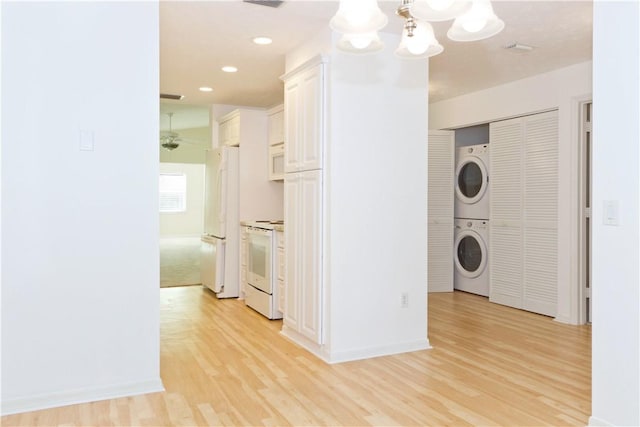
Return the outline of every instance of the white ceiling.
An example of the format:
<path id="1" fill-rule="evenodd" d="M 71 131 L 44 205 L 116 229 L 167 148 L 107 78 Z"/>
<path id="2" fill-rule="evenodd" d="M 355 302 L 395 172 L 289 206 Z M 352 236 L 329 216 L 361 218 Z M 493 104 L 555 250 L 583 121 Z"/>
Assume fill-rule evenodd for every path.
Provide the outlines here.
<path id="1" fill-rule="evenodd" d="M 282 103 L 283 85 L 279 78 L 284 72 L 284 54 L 325 28 L 338 7 L 338 1 L 290 0 L 275 8 L 246 3 L 241 0 L 213 1 L 160 1 L 160 92 L 186 95 L 182 101 L 161 101 L 161 113 L 174 111 L 173 129 L 208 125 L 207 105 L 222 104 L 267 107 Z M 592 59 L 592 1 L 507 1 L 493 0 L 494 11 L 505 23 L 505 30 L 488 40 L 466 43 L 453 42 L 447 39 L 446 32 L 452 22 L 434 23 L 436 37 L 445 48 L 444 52 L 430 59 L 430 103 Z M 381 8 L 389 17 L 389 23 L 383 31 L 400 34 L 403 22 L 394 13 L 399 1 L 379 1 Z M 526 53 L 505 50 L 503 46 L 515 42 L 536 47 L 533 51 Z M 262 35 L 270 36 L 274 43 L 265 47 L 252 44 L 251 38 Z M 223 65 L 235 65 L 240 71 L 231 74 L 220 71 Z M 212 87 L 214 92 L 204 93 L 197 89 L 202 86 Z M 169 128 L 166 115 L 161 122 L 161 129 Z"/>

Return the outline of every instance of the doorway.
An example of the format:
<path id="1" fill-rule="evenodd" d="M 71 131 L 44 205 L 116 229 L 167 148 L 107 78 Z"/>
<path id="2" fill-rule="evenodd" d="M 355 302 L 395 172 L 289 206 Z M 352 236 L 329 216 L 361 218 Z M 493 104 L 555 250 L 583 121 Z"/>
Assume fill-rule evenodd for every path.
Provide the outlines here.
<path id="1" fill-rule="evenodd" d="M 579 275 L 580 279 L 580 310 L 583 323 L 592 323 L 592 306 L 593 302 L 592 293 L 591 269 L 592 263 L 592 252 L 591 248 L 592 242 L 592 129 L 593 116 L 592 102 L 588 101 L 580 104 L 580 134 L 579 143 L 580 173 L 579 177 L 580 219 L 579 245 L 580 253 Z"/>

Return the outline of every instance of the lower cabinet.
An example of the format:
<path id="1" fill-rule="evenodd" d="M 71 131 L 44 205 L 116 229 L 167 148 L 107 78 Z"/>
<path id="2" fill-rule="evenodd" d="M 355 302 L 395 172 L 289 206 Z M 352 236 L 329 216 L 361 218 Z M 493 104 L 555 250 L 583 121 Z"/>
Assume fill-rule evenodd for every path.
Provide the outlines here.
<path id="1" fill-rule="evenodd" d="M 321 264 L 322 252 L 322 171 L 317 169 L 309 171 L 285 174 L 284 190 L 285 204 L 284 220 L 286 225 L 285 232 L 285 283 L 283 319 L 283 332 L 301 335 L 316 344 L 323 344 L 322 323 L 322 293 L 323 273 Z"/>
<path id="2" fill-rule="evenodd" d="M 284 312 L 285 288 L 285 260 L 284 237 L 284 231 L 276 231 L 275 236 L 276 236 L 277 250 L 277 279 L 278 295 L 277 308 L 280 312 Z"/>
<path id="3" fill-rule="evenodd" d="M 247 284 L 247 276 L 248 254 L 248 248 L 247 227 L 241 225 L 240 230 L 240 234 L 241 238 L 240 245 L 240 295 L 243 296 L 246 294 Z"/>

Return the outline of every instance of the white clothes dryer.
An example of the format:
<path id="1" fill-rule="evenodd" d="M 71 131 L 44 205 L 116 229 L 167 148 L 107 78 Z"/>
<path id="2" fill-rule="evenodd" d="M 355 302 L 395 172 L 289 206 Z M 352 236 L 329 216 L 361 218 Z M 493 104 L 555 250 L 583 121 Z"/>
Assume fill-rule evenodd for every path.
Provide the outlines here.
<path id="1" fill-rule="evenodd" d="M 460 290 L 484 296 L 489 296 L 489 256 L 488 252 L 489 242 L 489 220 L 455 219 L 454 246 L 454 288 Z"/>
<path id="2" fill-rule="evenodd" d="M 456 175 L 455 192 L 456 196 L 454 204 L 454 218 L 489 219 L 489 192 L 489 144 L 482 144 L 457 148 L 456 155 Z"/>

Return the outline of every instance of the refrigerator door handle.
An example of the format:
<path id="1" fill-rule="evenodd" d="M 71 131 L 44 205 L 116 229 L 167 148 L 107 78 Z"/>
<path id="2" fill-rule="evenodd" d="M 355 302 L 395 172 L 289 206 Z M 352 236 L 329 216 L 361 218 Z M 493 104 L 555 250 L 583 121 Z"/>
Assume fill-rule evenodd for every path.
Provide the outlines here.
<path id="1" fill-rule="evenodd" d="M 218 185 L 217 192 L 219 198 L 218 203 L 219 210 L 218 214 L 218 218 L 220 222 L 220 225 L 224 225 L 226 220 L 226 204 L 227 206 L 226 197 L 226 169 L 221 167 L 218 171 L 218 177 L 217 181 Z"/>

